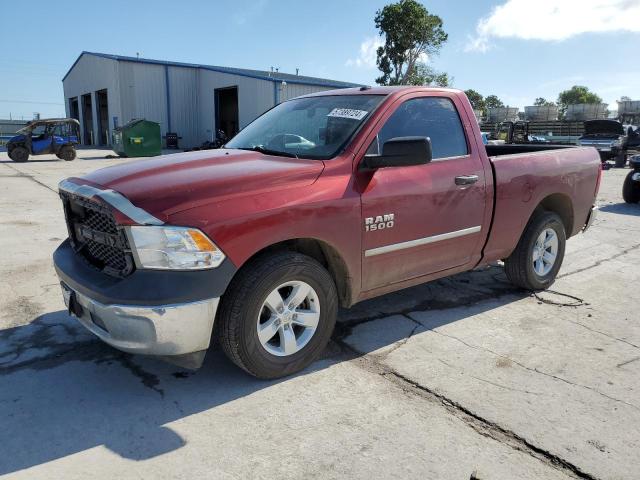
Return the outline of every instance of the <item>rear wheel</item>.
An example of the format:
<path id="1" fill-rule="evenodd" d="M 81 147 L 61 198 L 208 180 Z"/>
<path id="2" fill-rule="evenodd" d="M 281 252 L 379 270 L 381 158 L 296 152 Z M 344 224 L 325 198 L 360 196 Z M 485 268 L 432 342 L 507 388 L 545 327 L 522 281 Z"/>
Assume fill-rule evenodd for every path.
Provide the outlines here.
<path id="1" fill-rule="evenodd" d="M 229 287 L 222 301 L 217 332 L 223 351 L 238 366 L 256 377 L 268 379 L 290 375 L 304 368 L 316 359 L 328 343 L 336 321 L 338 300 L 336 288 L 332 278 L 324 267 L 308 256 L 290 252 L 281 252 L 256 260 L 244 267 Z"/>
<path id="2" fill-rule="evenodd" d="M 528 290 L 541 290 L 547 288 L 554 282 L 563 260 L 565 250 L 566 236 L 564 225 L 560 217 L 552 212 L 543 211 L 535 214 L 529 222 L 516 248 L 509 258 L 505 259 L 505 272 L 508 278 L 513 284 Z"/>
<path id="3" fill-rule="evenodd" d="M 625 179 L 623 186 L 622 194 L 623 198 L 626 203 L 636 203 L 640 202 L 640 182 L 634 181 L 632 178 L 635 172 L 631 170 L 628 174 Z"/>
<path id="4" fill-rule="evenodd" d="M 9 156 L 13 161 L 18 162 L 25 162 L 28 160 L 29 156 L 29 151 L 25 148 L 20 146 L 16 146 L 18 147 L 15 147 L 10 151 Z"/>
<path id="5" fill-rule="evenodd" d="M 71 146 L 62 146 L 56 155 L 59 158 L 66 161 L 71 161 L 75 159 L 76 157 L 76 149 Z"/>

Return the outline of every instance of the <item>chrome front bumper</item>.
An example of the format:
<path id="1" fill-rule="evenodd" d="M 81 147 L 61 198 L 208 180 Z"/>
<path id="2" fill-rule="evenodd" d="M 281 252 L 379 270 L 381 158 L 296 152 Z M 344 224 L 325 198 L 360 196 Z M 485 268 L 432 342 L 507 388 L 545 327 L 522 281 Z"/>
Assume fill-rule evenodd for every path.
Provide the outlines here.
<path id="1" fill-rule="evenodd" d="M 589 229 L 597 217 L 599 209 L 598 205 L 593 205 L 591 208 L 590 212 L 584 227 L 582 232 L 584 232 Z"/>
<path id="2" fill-rule="evenodd" d="M 214 298 L 188 303 L 156 306 L 106 305 L 69 288 L 66 284 L 61 283 L 65 303 L 71 314 L 77 318 L 83 326 L 109 345 L 126 352 L 167 357 L 182 356 L 206 350 L 209 345 L 219 298 Z"/>

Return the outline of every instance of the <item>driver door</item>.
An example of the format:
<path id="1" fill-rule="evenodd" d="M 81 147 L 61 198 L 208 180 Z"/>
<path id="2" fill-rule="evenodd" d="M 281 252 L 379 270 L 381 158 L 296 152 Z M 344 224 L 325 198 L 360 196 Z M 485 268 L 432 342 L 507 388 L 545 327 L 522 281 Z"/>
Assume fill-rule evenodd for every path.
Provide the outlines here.
<path id="1" fill-rule="evenodd" d="M 478 260 L 483 236 L 481 231 L 486 207 L 486 184 L 482 161 L 474 145 L 469 143 L 453 98 L 418 95 L 401 102 L 380 129 L 367 153 L 376 153 L 389 138 L 412 136 L 429 137 L 432 144 L 433 158 L 431 162 L 423 165 L 381 168 L 373 173 L 361 196 L 363 217 L 363 255 L 362 260 L 363 290 L 367 291 L 452 268 L 475 264 Z"/>

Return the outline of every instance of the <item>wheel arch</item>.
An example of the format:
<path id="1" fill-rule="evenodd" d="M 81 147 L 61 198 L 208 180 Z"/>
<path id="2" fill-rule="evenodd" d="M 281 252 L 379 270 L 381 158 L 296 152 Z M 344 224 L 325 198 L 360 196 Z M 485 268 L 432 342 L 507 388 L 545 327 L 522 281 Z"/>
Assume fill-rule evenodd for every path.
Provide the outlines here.
<path id="1" fill-rule="evenodd" d="M 314 238 L 295 238 L 278 242 L 262 248 L 249 257 L 239 268 L 236 274 L 256 260 L 261 257 L 277 251 L 290 251 L 300 253 L 309 256 L 326 268 L 333 279 L 338 292 L 339 302 L 340 306 L 345 307 L 350 307 L 353 303 L 353 295 L 354 291 L 353 280 L 346 262 L 336 248 L 325 241 Z"/>
<path id="2" fill-rule="evenodd" d="M 573 235 L 574 221 L 574 211 L 572 199 L 563 193 L 555 193 L 550 195 L 549 195 L 540 201 L 532 213 L 531 217 L 541 210 L 548 211 L 555 213 L 560 217 L 565 228 L 566 238 L 568 238 Z"/>

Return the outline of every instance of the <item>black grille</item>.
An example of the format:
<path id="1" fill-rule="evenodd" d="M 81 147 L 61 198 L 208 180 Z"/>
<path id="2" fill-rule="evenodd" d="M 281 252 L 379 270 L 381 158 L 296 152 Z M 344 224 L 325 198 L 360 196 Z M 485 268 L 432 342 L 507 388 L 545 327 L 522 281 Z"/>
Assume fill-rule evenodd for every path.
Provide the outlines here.
<path id="1" fill-rule="evenodd" d="M 133 272 L 134 264 L 127 238 L 122 228 L 118 227 L 109 208 L 104 205 L 91 200 L 64 192 L 61 192 L 70 239 L 75 251 L 86 259 L 93 266 L 107 274 L 120 277 L 126 276 Z"/>

